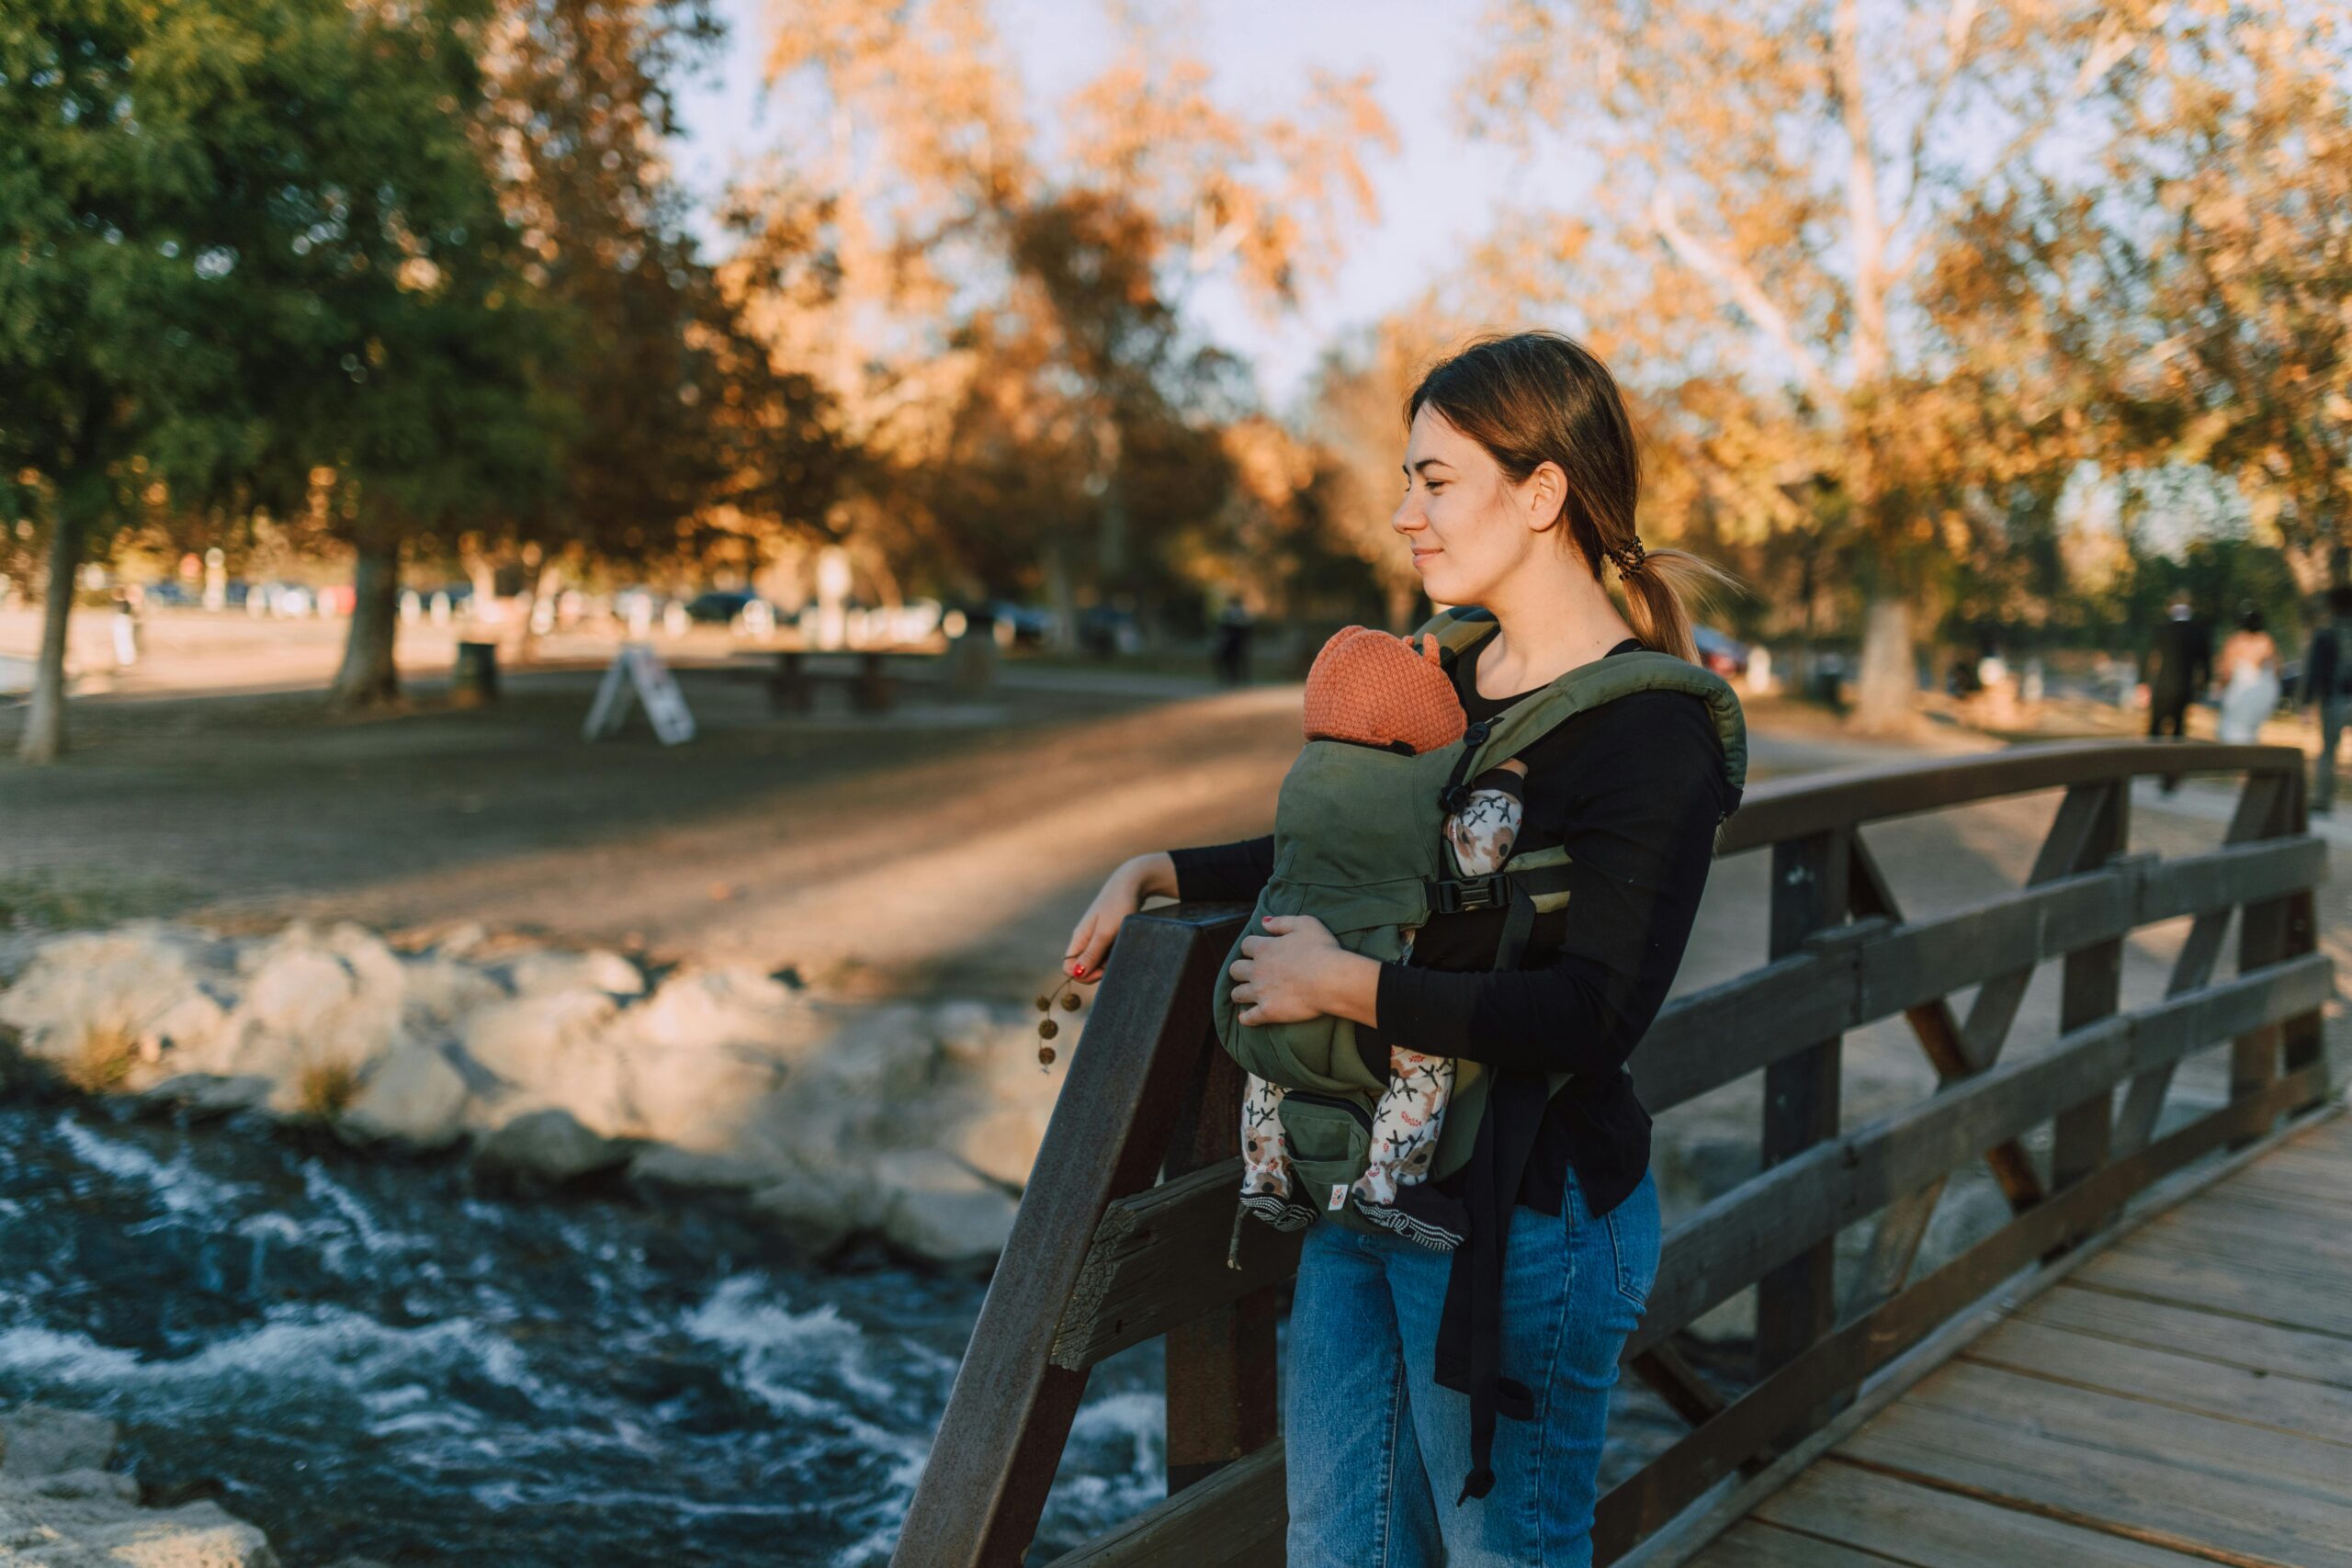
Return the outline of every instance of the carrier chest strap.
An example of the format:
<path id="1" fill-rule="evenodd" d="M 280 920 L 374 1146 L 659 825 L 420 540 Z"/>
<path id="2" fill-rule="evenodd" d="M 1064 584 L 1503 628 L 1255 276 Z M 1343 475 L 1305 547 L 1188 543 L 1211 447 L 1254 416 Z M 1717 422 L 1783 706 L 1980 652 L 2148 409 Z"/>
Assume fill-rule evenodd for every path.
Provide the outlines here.
<path id="1" fill-rule="evenodd" d="M 1512 856 L 1499 871 L 1476 877 L 1444 877 L 1424 880 L 1423 891 L 1432 913 L 1457 913 L 1465 910 L 1506 907 L 1511 900 L 1514 888 L 1525 893 L 1534 913 L 1546 913 L 1565 906 L 1569 898 L 1571 863 L 1566 846 L 1553 845 Z"/>

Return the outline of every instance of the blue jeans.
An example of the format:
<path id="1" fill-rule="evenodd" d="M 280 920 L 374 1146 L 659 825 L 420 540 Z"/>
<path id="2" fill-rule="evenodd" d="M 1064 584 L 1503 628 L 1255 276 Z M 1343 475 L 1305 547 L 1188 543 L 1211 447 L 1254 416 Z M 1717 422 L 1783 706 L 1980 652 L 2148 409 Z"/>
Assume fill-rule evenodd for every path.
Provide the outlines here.
<path id="1" fill-rule="evenodd" d="M 1433 1382 L 1434 1342 L 1452 1259 L 1393 1235 L 1368 1235 L 1324 1223 L 1308 1228 L 1296 1281 L 1284 1391 L 1290 1568 L 1588 1568 L 1604 1427 L 1620 1354 L 1655 1280 L 1661 1244 L 1657 1190 L 1650 1175 L 1609 1215 L 1593 1219 L 1571 1169 L 1560 1216 L 1515 1205 L 1504 1269 L 1502 1375 L 1526 1383 L 1535 1395 L 1535 1419 L 1498 1421 L 1492 1459 L 1497 1483 L 1487 1496 L 1453 1504 L 1469 1462 L 1469 1397 Z"/>

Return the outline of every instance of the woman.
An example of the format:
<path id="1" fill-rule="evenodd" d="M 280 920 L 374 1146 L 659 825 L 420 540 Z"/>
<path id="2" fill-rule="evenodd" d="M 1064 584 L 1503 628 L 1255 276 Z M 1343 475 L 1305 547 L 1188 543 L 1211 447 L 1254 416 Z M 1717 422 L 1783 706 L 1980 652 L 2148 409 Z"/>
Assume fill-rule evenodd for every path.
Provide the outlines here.
<path id="1" fill-rule="evenodd" d="M 2216 664 L 2215 679 L 2222 687 L 2216 733 L 2223 743 L 2253 743 L 2258 740 L 2261 725 L 2278 706 L 2281 692 L 2276 642 L 2265 629 L 2260 610 L 2248 603 L 2240 605 L 2237 627 L 2225 641 Z"/>
<path id="2" fill-rule="evenodd" d="M 1500 1322 L 1472 1325 L 1471 1362 L 1499 1353 L 1501 1391 L 1486 1490 L 1453 1478 L 1474 1473 L 1477 1398 L 1464 1391 L 1463 1328 L 1453 1303 L 1475 1247 L 1441 1255 L 1399 1237 L 1318 1224 L 1308 1230 L 1296 1281 L 1284 1394 L 1291 1568 L 1587 1563 L 1609 1390 L 1658 1265 L 1659 1221 L 1645 1113 L 1623 1066 L 1663 1001 L 1686 945 L 1721 820 L 1738 803 L 1705 702 L 1687 692 L 1637 691 L 1573 716 L 1527 750 L 1519 851 L 1565 844 L 1580 876 L 1564 908 L 1539 916 L 1518 970 L 1492 971 L 1502 910 L 1431 915 L 1406 964 L 1383 964 L 1342 950 L 1318 921 L 1301 918 L 1243 942 L 1232 995 L 1248 1024 L 1344 1016 L 1387 1043 L 1485 1063 L 1497 1074 L 1486 1117 L 1541 1130 L 1485 1252 L 1498 1279 Z M 1696 660 L 1681 589 L 1729 576 L 1680 550 L 1645 551 L 1634 530 L 1639 465 L 1631 423 L 1606 367 L 1566 337 L 1536 332 L 1479 342 L 1430 371 L 1408 401 L 1404 495 L 1391 521 L 1433 602 L 1486 606 L 1499 626 L 1456 660 L 1453 677 L 1470 721 L 1488 718 L 1583 662 L 1648 646 Z M 1272 872 L 1272 839 L 1137 856 L 1114 872 L 1074 930 L 1065 963 L 1080 981 L 1096 980 L 1120 922 L 1148 896 L 1250 903 Z M 1600 581 L 1604 562 L 1622 573 L 1630 626 Z M 1577 1075 L 1546 1104 L 1543 1073 L 1565 1068 Z"/>

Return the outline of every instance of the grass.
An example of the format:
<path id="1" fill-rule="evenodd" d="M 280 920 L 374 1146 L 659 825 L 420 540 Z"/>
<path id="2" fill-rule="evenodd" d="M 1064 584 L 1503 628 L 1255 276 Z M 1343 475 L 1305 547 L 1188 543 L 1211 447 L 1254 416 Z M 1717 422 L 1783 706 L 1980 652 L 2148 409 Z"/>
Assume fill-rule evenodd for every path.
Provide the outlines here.
<path id="1" fill-rule="evenodd" d="M 116 1090 L 126 1081 L 136 1054 L 137 1043 L 129 1033 L 118 1028 L 97 1027 L 86 1032 L 60 1068 L 62 1077 L 75 1088 L 86 1093 L 96 1094 Z"/>
<path id="2" fill-rule="evenodd" d="M 50 930 L 101 928 L 134 919 L 165 916 L 191 907 L 200 897 L 195 889 L 173 881 L 87 871 L 63 874 L 47 870 L 0 875 L 0 925 L 31 926 Z"/>
<path id="3" fill-rule="evenodd" d="M 296 1104 L 300 1113 L 324 1121 L 339 1115 L 351 1104 L 360 1084 L 357 1065 L 340 1054 L 309 1057 L 296 1072 Z"/>

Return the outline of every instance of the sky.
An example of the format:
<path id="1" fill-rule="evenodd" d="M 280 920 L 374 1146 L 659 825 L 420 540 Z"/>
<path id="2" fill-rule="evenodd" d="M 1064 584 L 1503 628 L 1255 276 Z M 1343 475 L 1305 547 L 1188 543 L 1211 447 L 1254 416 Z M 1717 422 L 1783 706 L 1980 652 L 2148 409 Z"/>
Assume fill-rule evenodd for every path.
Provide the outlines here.
<path id="1" fill-rule="evenodd" d="M 1475 7 L 1415 0 L 1192 0 L 1163 10 L 1216 72 L 1216 90 L 1231 107 L 1283 110 L 1299 102 L 1311 71 L 1374 73 L 1374 90 L 1399 138 L 1399 152 L 1367 156 L 1380 213 L 1347 240 L 1334 279 L 1308 296 L 1295 313 L 1269 327 L 1232 289 L 1213 280 L 1195 294 L 1194 322 L 1212 340 L 1240 354 L 1255 367 L 1261 396 L 1279 409 L 1298 393 L 1322 348 L 1340 334 L 1411 300 L 1481 239 L 1510 203 L 1541 192 L 1537 206 L 1563 207 L 1592 178 L 1591 167 L 1555 148 L 1528 153 L 1468 139 L 1460 129 L 1457 87 L 1479 52 Z M 730 31 L 721 67 L 682 95 L 687 134 L 675 160 L 682 177 L 700 194 L 717 190 L 732 170 L 778 144 L 783 115 L 763 95 L 760 79 L 770 35 L 764 0 L 717 0 Z M 1119 42 L 1100 0 L 997 0 L 999 29 L 1023 78 L 1033 116 L 1049 130 L 1054 107 L 1114 58 Z"/>

